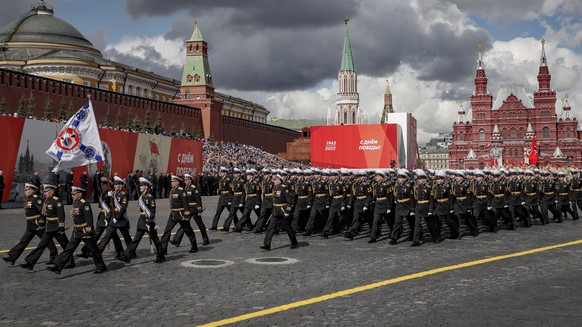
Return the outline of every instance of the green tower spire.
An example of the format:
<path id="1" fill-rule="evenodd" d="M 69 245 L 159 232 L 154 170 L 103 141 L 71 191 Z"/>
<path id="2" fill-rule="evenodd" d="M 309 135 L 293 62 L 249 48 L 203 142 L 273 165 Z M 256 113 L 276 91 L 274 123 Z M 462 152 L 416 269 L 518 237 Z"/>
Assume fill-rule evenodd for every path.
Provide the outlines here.
<path id="1" fill-rule="evenodd" d="M 212 76 L 208 59 L 207 48 L 207 44 L 204 40 L 200 31 L 197 20 L 195 20 L 195 28 L 191 37 L 186 43 L 186 61 L 184 67 L 181 86 L 208 86 L 212 87 L 213 83 L 212 80 Z"/>
<path id="2" fill-rule="evenodd" d="M 385 93 L 384 98 L 384 106 L 381 119 L 381 124 L 383 124 L 387 123 L 388 115 L 390 113 L 394 113 L 394 110 L 392 102 L 392 94 L 390 88 L 390 86 L 388 80 L 386 80 L 387 84 Z"/>
<path id="3" fill-rule="evenodd" d="M 190 41 L 204 41 L 203 37 L 198 26 L 198 21 L 199 20 L 195 19 L 195 28 L 191 37 L 189 40 Z"/>
<path id="4" fill-rule="evenodd" d="M 354 67 L 351 50 L 350 37 L 349 39 L 348 24 L 349 18 L 346 17 L 344 21 L 345 23 L 345 29 L 343 49 L 342 54 L 342 58 L 340 67 L 340 71 L 351 71 L 355 70 Z"/>

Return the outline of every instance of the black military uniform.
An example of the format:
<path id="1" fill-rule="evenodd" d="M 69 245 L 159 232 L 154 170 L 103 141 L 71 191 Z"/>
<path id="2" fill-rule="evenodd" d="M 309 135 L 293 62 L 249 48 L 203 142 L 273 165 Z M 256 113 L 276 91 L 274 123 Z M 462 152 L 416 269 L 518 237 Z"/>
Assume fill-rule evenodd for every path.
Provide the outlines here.
<path id="1" fill-rule="evenodd" d="M 167 254 L 167 249 L 172 230 L 176 224 L 179 224 L 190 241 L 191 245 L 191 253 L 198 251 L 195 235 L 190 224 L 190 209 L 187 195 L 183 188 L 178 186 L 171 189 L 169 194 L 170 210 L 170 215 L 161 240 L 163 255 Z M 181 181 L 177 176 L 172 176 L 172 180 Z"/>
<path id="2" fill-rule="evenodd" d="M 487 209 L 491 207 L 490 201 L 490 197 L 488 191 L 489 187 L 487 182 L 483 178 L 481 181 L 475 180 L 471 187 L 471 192 L 473 195 L 473 213 L 474 217 L 482 220 L 484 224 L 488 227 L 490 231 L 493 231 L 496 224 L 494 224 L 492 220 L 494 219 L 492 212 Z M 480 173 L 484 178 L 484 175 L 481 171 Z"/>
<path id="3" fill-rule="evenodd" d="M 346 198 L 346 194 L 348 191 L 345 187 L 344 183 L 339 179 L 329 182 L 329 194 L 331 202 L 329 207 L 329 211 L 325 226 L 322 235 L 326 239 L 333 231 L 334 225 L 338 226 L 341 222 L 341 218 L 340 215 L 347 205 Z"/>
<path id="4" fill-rule="evenodd" d="M 529 227 L 527 216 L 527 211 L 524 206 L 525 204 L 523 192 L 523 181 L 518 177 L 516 172 L 512 172 L 512 177 L 508 180 L 507 184 L 508 196 L 508 204 L 509 204 L 514 216 L 517 216 L 518 220 L 523 223 L 524 227 Z"/>
<path id="5" fill-rule="evenodd" d="M 553 217 L 560 223 L 562 222 L 562 218 L 559 212 L 556 207 L 556 203 L 555 184 L 554 180 L 549 176 L 549 173 L 543 172 L 545 177 L 541 180 L 539 184 L 540 196 L 540 210 L 543 218 L 542 224 L 549 224 L 548 210 L 552 213 Z"/>
<path id="6" fill-rule="evenodd" d="M 266 224 L 268 220 L 271 216 L 273 209 L 273 187 L 274 187 L 272 179 L 269 177 L 265 177 L 260 181 L 261 193 L 263 197 L 261 208 L 261 211 L 258 219 L 255 225 L 255 233 L 259 233 L 265 231 L 267 227 Z"/>
<path id="7" fill-rule="evenodd" d="M 514 230 L 515 227 L 511 213 L 509 210 L 508 198 L 509 194 L 507 190 L 507 183 L 504 179 L 498 178 L 500 179 L 494 180 L 489 184 L 489 191 L 491 198 L 491 205 L 494 210 L 492 223 L 493 225 L 493 231 L 497 231 L 497 224 L 500 217 L 504 219 L 508 226 L 510 230 Z"/>
<path id="8" fill-rule="evenodd" d="M 291 248 L 296 248 L 298 244 L 295 233 L 295 231 L 291 226 L 291 206 L 293 199 L 291 194 L 288 189 L 284 184 L 281 184 L 273 187 L 273 199 L 274 207 L 273 214 L 270 220 L 268 229 L 264 240 L 264 244 L 261 248 L 266 250 L 270 250 L 273 235 L 278 224 L 288 235 L 291 242 Z M 283 183 L 282 177 L 278 177 L 281 181 Z"/>
<path id="9" fill-rule="evenodd" d="M 435 229 L 433 237 L 437 239 L 437 243 L 441 241 L 440 235 L 441 235 L 442 222 L 444 219 L 451 231 L 449 238 L 454 239 L 461 237 L 457 220 L 452 217 L 453 197 L 450 184 L 445 179 L 444 175 L 436 176 L 444 181 L 440 183 L 438 181 L 433 184 L 431 193 L 429 215 L 433 215 L 438 219 L 434 222 Z"/>
<path id="10" fill-rule="evenodd" d="M 392 191 L 389 187 L 388 183 L 384 181 L 380 180 L 373 183 L 372 190 L 372 200 L 374 201 L 373 210 L 373 217 L 372 228 L 370 234 L 370 238 L 369 243 L 374 243 L 380 233 L 380 229 L 381 221 L 384 220 L 389 225 L 392 230 L 392 226 L 388 220 L 388 214 L 392 209 L 391 205 L 393 202 L 393 196 Z"/>
<path id="11" fill-rule="evenodd" d="M 354 208 L 354 212 L 352 222 L 348 230 L 344 236 L 351 240 L 359 232 L 361 225 L 367 217 L 367 214 L 370 209 L 371 204 L 372 190 L 371 185 L 366 181 L 362 179 L 353 184 L 351 190 L 351 201 L 350 206 Z"/>
<path id="12" fill-rule="evenodd" d="M 128 194 L 122 190 L 113 192 L 113 203 L 114 209 L 111 211 L 106 219 L 106 227 L 98 246 L 101 252 L 103 252 L 109 242 L 117 231 L 119 231 L 123 237 L 127 247 L 129 247 L 132 241 L 129 231 L 130 225 L 129 219 L 127 218 Z M 116 256 L 119 257 L 123 254 L 123 247 L 116 249 L 117 253 Z"/>
<path id="13" fill-rule="evenodd" d="M 325 214 L 330 204 L 329 190 L 329 186 L 327 182 L 321 179 L 317 179 L 312 183 L 313 197 L 313 204 L 308 221 L 306 225 L 304 236 L 308 236 L 312 235 L 316 222 L 317 217 L 327 217 Z"/>
<path id="14" fill-rule="evenodd" d="M 65 265 L 71 258 L 74 252 L 82 240 L 87 245 L 92 254 L 96 269 L 93 273 L 101 273 L 107 270 L 102 258 L 100 249 L 99 250 L 94 238 L 93 219 L 93 213 L 90 205 L 85 199 L 81 198 L 81 199 L 74 201 L 71 213 L 73 219 L 74 229 L 70 241 L 64 250 L 55 261 L 55 267 L 48 267 L 48 270 L 58 273 L 59 275 Z M 75 194 L 83 190 L 73 186 L 72 193 Z"/>
<path id="15" fill-rule="evenodd" d="M 532 224 L 532 217 L 539 218 L 543 225 L 544 221 L 542 215 L 539 209 L 538 202 L 539 195 L 538 186 L 538 181 L 533 178 L 528 178 L 522 182 L 522 187 L 523 201 L 526 211 L 527 211 L 525 219 L 524 227 L 530 227 Z M 533 175 L 533 171 L 531 174 Z"/>
<path id="16" fill-rule="evenodd" d="M 200 215 L 202 208 L 202 202 L 201 195 L 196 184 L 192 183 L 192 184 L 185 186 L 184 189 L 187 195 L 190 209 L 191 215 L 197 225 L 202 236 L 203 241 L 203 245 L 209 245 L 209 237 L 204 223 Z M 181 242 L 184 235 L 184 232 L 182 228 L 179 228 L 174 236 L 173 240 L 169 242 L 175 246 L 179 246 Z M 192 176 L 188 175 L 186 177 L 192 180 Z"/>
<path id="17" fill-rule="evenodd" d="M 454 196 L 453 210 L 457 220 L 457 225 L 459 225 L 460 220 L 464 220 L 468 228 L 471 235 L 476 236 L 478 235 L 478 226 L 477 222 L 475 218 L 472 214 L 472 207 L 470 190 L 470 186 L 468 182 L 464 179 L 464 175 L 462 175 L 463 179 L 461 182 L 457 181 L 452 183 L 452 192 Z M 458 232 L 460 235 L 460 230 L 454 233 Z"/>
<path id="18" fill-rule="evenodd" d="M 218 200 L 216 212 L 213 219 L 212 225 L 210 229 L 213 230 L 217 230 L 220 216 L 225 208 L 227 209 L 227 212 L 229 212 L 231 207 L 232 195 L 231 185 L 232 181 L 231 178 L 226 175 L 220 179 L 218 183 L 219 200 Z M 221 172 L 226 174 L 226 169 L 221 167 Z"/>
<path id="19" fill-rule="evenodd" d="M 413 192 L 415 200 L 415 211 L 414 209 L 415 222 L 413 230 L 413 241 L 412 246 L 416 246 L 420 245 L 423 237 L 422 233 L 421 220 L 425 219 L 431 235 L 433 242 L 437 243 L 440 239 L 440 232 L 435 226 L 435 220 L 432 214 L 430 218 L 429 217 L 431 189 L 430 185 L 426 180 L 426 174 L 418 174 L 418 178 L 425 181 L 415 183 L 413 187 Z"/>
<path id="20" fill-rule="evenodd" d="M 36 236 L 42 239 L 45 225 L 45 218 L 42 214 L 44 200 L 37 194 L 32 194 L 26 198 L 24 206 L 24 212 L 26 217 L 27 223 L 26 229 L 19 243 L 12 248 L 8 253 L 7 256 L 2 257 L 3 260 L 13 265 L 23 252 L 34 237 Z M 49 249 L 51 258 L 49 262 L 53 262 L 58 253 L 52 240 L 46 245 Z M 30 183 L 26 183 L 25 190 L 31 189 L 38 190 L 37 186 Z"/>
<path id="21" fill-rule="evenodd" d="M 411 213 L 414 214 L 415 206 L 415 200 L 413 194 L 413 186 L 404 173 L 400 173 L 398 178 L 407 178 L 402 182 L 398 181 L 394 186 L 393 193 L 395 204 L 395 219 L 394 226 L 392 231 L 390 244 L 395 245 L 401 235 L 403 227 L 403 220 L 408 218 Z M 414 224 L 410 224 L 410 230 L 414 231 Z"/>
<path id="22" fill-rule="evenodd" d="M 250 217 L 251 213 L 253 210 L 258 219 L 260 216 L 261 201 L 261 190 L 260 181 L 254 176 L 253 179 L 247 182 L 244 187 L 245 188 L 246 200 L 243 213 L 236 227 L 235 232 L 242 232 L 245 225 L 248 226 L 248 230 L 251 231 L 253 227 L 252 221 Z M 256 172 L 249 172 L 254 175 Z"/>
<path id="23" fill-rule="evenodd" d="M 563 219 L 567 219 L 567 213 L 570 213 L 572 219 L 577 218 L 577 214 L 575 214 L 570 205 L 570 185 L 566 182 L 565 177 L 565 173 L 559 171 L 558 175 L 559 177 L 556 183 L 556 194 L 557 208 L 561 215 L 563 213 Z"/>
<path id="24" fill-rule="evenodd" d="M 60 244 L 62 249 L 65 249 L 69 242 L 68 238 L 65 234 L 65 214 L 63 205 L 60 198 L 53 196 L 44 201 L 42 213 L 46 220 L 45 231 L 38 246 L 25 258 L 26 264 L 21 264 L 20 266 L 27 269 L 32 270 L 34 266 L 40 258 L 48 245 L 53 243 L 53 239 L 56 239 Z M 57 185 L 44 184 L 45 192 L 48 188 L 54 190 L 56 195 Z M 73 257 L 71 257 L 69 262 L 66 267 L 71 268 L 75 266 Z"/>
<path id="25" fill-rule="evenodd" d="M 158 227 L 157 227 L 155 218 L 156 212 L 156 206 L 155 197 L 146 191 L 145 193 L 142 193 L 138 199 L 138 205 L 140 212 L 140 216 L 138 220 L 136 233 L 131 244 L 127 248 L 124 254 L 121 258 L 121 260 L 129 263 L 132 257 L 135 257 L 135 252 L 141 240 L 146 232 L 149 236 L 151 241 L 155 247 L 157 256 L 155 262 L 158 263 L 165 261 L 165 257 L 163 253 L 161 243 L 158 237 L 157 232 Z M 151 182 L 144 178 L 139 178 L 140 185 L 144 185 L 151 186 Z"/>
<path id="26" fill-rule="evenodd" d="M 313 193 L 311 183 L 304 178 L 304 176 L 302 180 L 298 181 L 296 189 L 296 196 L 297 198 L 293 214 L 293 219 L 292 226 L 296 232 L 302 232 L 309 216 L 310 210 L 313 203 Z"/>
<path id="27" fill-rule="evenodd" d="M 582 211 L 582 179 L 580 175 L 581 173 L 578 169 L 578 171 L 574 170 L 572 178 L 570 181 L 569 190 L 572 209 L 575 215 L 574 220 L 579 219 L 578 208 Z"/>
<path id="28" fill-rule="evenodd" d="M 238 226 L 238 220 L 237 211 L 243 212 L 244 208 L 245 200 L 245 191 L 244 187 L 245 183 L 243 179 L 239 176 L 234 178 L 231 183 L 231 189 L 233 196 L 232 195 L 231 205 L 228 218 L 224 221 L 223 230 L 225 232 L 229 232 L 231 224 L 234 222 L 234 226 Z"/>

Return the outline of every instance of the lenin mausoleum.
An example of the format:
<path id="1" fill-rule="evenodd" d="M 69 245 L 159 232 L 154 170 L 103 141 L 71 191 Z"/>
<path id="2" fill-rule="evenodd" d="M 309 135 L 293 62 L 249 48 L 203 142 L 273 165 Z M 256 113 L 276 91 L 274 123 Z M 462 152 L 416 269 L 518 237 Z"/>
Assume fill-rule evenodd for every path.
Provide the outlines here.
<path id="1" fill-rule="evenodd" d="M 460 109 L 457 120 L 453 125 L 453 141 L 449 148 L 450 169 L 459 169 L 481 168 L 493 165 L 527 165 L 533 139 L 536 139 L 540 165 L 574 166 L 582 167 L 582 132 L 579 128 L 579 122 L 571 113 L 571 109 L 566 94 L 561 99 L 562 108 L 556 113 L 556 91 L 551 88 L 551 77 L 547 61 L 543 40 L 542 39 L 540 63 L 537 76 L 538 88 L 531 97 L 523 87 L 502 87 L 494 99 L 487 87 L 488 80 L 484 68 L 480 44 L 479 48 L 479 56 L 475 79 L 475 88 L 470 100 L 471 119 L 469 120 L 464 109 Z"/>

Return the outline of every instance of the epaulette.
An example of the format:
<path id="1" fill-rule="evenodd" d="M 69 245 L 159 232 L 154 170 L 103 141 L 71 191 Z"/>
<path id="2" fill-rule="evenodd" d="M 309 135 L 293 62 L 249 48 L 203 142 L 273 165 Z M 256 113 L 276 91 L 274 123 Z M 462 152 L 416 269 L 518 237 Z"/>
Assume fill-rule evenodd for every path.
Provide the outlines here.
<path id="1" fill-rule="evenodd" d="M 54 196 L 53 199 L 58 201 L 60 199 L 58 197 Z"/>
<path id="2" fill-rule="evenodd" d="M 86 203 L 86 200 L 84 199 L 80 199 L 81 204 L 82 203 Z"/>
<path id="3" fill-rule="evenodd" d="M 178 190 L 184 190 L 184 188 L 180 187 L 178 187 Z"/>

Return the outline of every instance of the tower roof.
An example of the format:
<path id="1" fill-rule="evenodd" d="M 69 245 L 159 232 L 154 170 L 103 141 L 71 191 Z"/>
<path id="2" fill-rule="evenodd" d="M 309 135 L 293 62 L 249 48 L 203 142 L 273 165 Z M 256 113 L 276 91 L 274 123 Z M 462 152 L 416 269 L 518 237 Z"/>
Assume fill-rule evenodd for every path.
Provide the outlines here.
<path id="1" fill-rule="evenodd" d="M 348 22 L 350 20 L 346 17 L 345 22 L 345 29 L 343 49 L 342 54 L 342 58 L 340 68 L 341 71 L 351 71 L 355 70 L 354 67 L 351 50 L 351 46 L 348 29 Z"/>
<path id="2" fill-rule="evenodd" d="M 545 52 L 545 39 L 542 38 L 541 41 L 542 49 L 541 51 L 540 66 L 547 66 L 547 60 Z"/>
<path id="3" fill-rule="evenodd" d="M 190 41 L 204 41 L 203 37 L 200 31 L 198 24 L 198 20 L 196 18 L 195 21 L 195 28 L 191 37 L 189 40 Z"/>
<path id="4" fill-rule="evenodd" d="M 385 95 L 391 95 L 391 92 L 389 82 L 390 81 L 386 80 L 387 84 L 386 88 Z"/>

